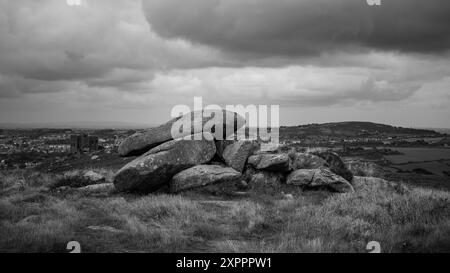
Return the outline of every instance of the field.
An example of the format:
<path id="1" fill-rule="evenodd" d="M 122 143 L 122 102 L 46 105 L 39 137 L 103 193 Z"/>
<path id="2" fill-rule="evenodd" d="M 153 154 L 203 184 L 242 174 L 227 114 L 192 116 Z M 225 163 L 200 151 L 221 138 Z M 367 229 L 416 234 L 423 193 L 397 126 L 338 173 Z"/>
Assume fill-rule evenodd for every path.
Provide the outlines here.
<path id="1" fill-rule="evenodd" d="M 417 162 L 434 161 L 442 159 L 450 159 L 450 149 L 430 148 L 396 148 L 394 149 L 404 154 L 400 155 L 390 155 L 384 156 L 394 164 L 400 164 L 404 163 Z"/>
<path id="2" fill-rule="evenodd" d="M 450 184 L 450 178 L 448 174 L 450 174 L 450 149 L 428 148 L 396 148 L 394 149 L 404 154 L 398 155 L 387 155 L 384 157 L 391 162 L 393 167 L 402 172 L 419 172 L 423 174 L 434 175 L 442 177 L 441 179 L 447 180 Z"/>
<path id="3" fill-rule="evenodd" d="M 424 170 L 430 174 L 443 176 L 447 176 L 443 173 L 446 172 L 450 173 L 450 160 L 444 160 L 440 161 L 426 162 L 412 163 L 395 165 L 396 168 L 403 171 L 412 172 L 416 171 Z M 450 180 L 450 176 L 448 179 Z"/>
<path id="4" fill-rule="evenodd" d="M 48 189 L 57 180 L 57 176 L 33 172 L 16 171 L 1 174 L 0 179 L 0 252 L 66 252 L 67 241 L 79 241 L 83 252 L 367 252 L 366 245 L 369 241 L 380 241 L 382 252 L 450 252 L 450 192 L 416 187 L 409 187 L 375 178 L 356 177 L 355 182 L 355 193 L 333 194 L 316 191 L 285 191 L 293 194 L 293 198 L 288 198 L 278 190 L 266 189 L 262 191 L 256 190 L 246 197 L 211 196 L 195 191 L 179 195 L 160 194 L 144 196 L 116 194 L 104 196 L 89 196 L 74 190 L 59 192 Z"/>

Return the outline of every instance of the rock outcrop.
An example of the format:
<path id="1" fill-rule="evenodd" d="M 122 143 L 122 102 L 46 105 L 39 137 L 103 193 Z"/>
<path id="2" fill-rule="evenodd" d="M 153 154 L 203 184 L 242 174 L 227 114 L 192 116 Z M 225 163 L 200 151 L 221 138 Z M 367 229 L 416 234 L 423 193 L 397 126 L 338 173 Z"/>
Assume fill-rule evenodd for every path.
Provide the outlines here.
<path id="1" fill-rule="evenodd" d="M 322 151 L 324 152 L 320 152 L 314 153 L 318 156 L 322 158 L 326 161 L 328 165 L 330 170 L 334 173 L 344 178 L 348 181 L 351 182 L 353 179 L 353 175 L 352 173 L 347 167 L 343 161 L 338 154 L 335 153 L 330 151 Z"/>
<path id="2" fill-rule="evenodd" d="M 100 174 L 93 171 L 87 171 L 87 172 L 83 174 L 83 178 L 87 179 L 93 183 L 90 184 L 97 184 L 102 183 L 106 180 L 105 176 Z"/>
<path id="3" fill-rule="evenodd" d="M 267 194 L 280 193 L 285 190 L 290 191 L 317 189 L 343 193 L 355 191 L 351 183 L 353 176 L 338 154 L 331 152 L 299 153 L 277 145 L 267 145 L 260 140 L 240 141 L 225 138 L 245 124 L 245 120 L 235 113 L 220 111 L 218 115 L 203 117 L 204 112 L 199 111 L 174 119 L 163 125 L 129 137 L 118 147 L 122 156 L 141 155 L 124 166 L 114 176 L 113 181 L 114 185 L 106 184 L 84 188 L 85 193 L 109 192 L 113 191 L 148 193 L 158 191 L 177 193 L 195 188 L 203 193 L 246 197 L 250 193 Z M 94 180 L 100 179 L 94 172 L 88 175 Z M 292 194 L 283 192 L 283 196 L 293 198 Z M 227 114 L 231 113 L 231 119 L 226 119 Z M 189 124 L 190 129 L 183 125 Z M 174 132 L 174 128 L 181 129 Z"/>
<path id="4" fill-rule="evenodd" d="M 251 154 L 257 147 L 257 144 L 253 141 L 238 141 L 226 146 L 222 154 L 222 157 L 227 165 L 238 171 L 242 173 L 245 167 L 248 158 Z"/>
<path id="5" fill-rule="evenodd" d="M 320 171 L 316 172 L 314 176 L 314 178 L 312 182 L 309 186 L 314 187 L 319 187 L 324 186 L 332 189 L 337 192 L 343 193 L 350 192 L 354 192 L 354 190 L 351 184 L 346 180 L 342 177 L 334 173 L 327 169 L 320 169 Z"/>
<path id="6" fill-rule="evenodd" d="M 288 175 L 286 183 L 290 185 L 302 186 L 303 187 L 318 188 L 325 187 L 337 192 L 353 192 L 354 190 L 351 184 L 346 180 L 340 176 L 335 174 L 329 170 L 324 168 L 319 169 L 300 169 L 294 171 Z"/>
<path id="7" fill-rule="evenodd" d="M 216 139 L 225 139 L 234 133 L 240 128 L 245 125 L 245 119 L 236 113 L 223 110 L 221 111 L 222 115 L 217 115 L 217 117 L 213 111 L 203 111 L 198 111 L 189 113 L 171 120 L 164 124 L 157 127 L 151 128 L 143 132 L 137 133 L 125 139 L 119 146 L 118 151 L 121 156 L 137 156 L 143 154 L 152 148 L 168 141 L 204 132 L 204 128 L 206 127 L 210 129 L 207 133 L 212 133 Z M 189 129 L 183 127 L 183 124 L 187 124 L 191 125 Z M 221 128 L 216 128 L 215 124 L 222 124 Z"/>
<path id="8" fill-rule="evenodd" d="M 227 183 L 225 182 L 235 183 L 239 182 L 242 174 L 234 169 L 229 167 L 224 167 L 216 165 L 198 165 L 180 172 L 173 177 L 170 183 L 170 192 L 176 193 L 181 191 L 217 183 Z"/>
<path id="9" fill-rule="evenodd" d="M 165 142 L 172 140 L 171 129 L 174 123 L 179 118 L 176 118 L 171 120 L 164 124 L 157 127 L 151 128 L 143 132 L 136 133 L 130 136 L 123 141 L 121 143 L 118 148 L 118 151 L 121 156 L 137 156 L 143 154 L 152 148 L 157 146 Z"/>
<path id="10" fill-rule="evenodd" d="M 291 185 L 302 186 L 307 186 L 311 184 L 314 178 L 314 176 L 317 171 L 317 169 L 299 169 L 290 173 L 287 177 L 286 183 Z"/>
<path id="11" fill-rule="evenodd" d="M 302 153 L 296 153 L 291 156 L 291 167 L 293 170 L 302 169 L 317 169 L 323 167 L 327 167 L 328 163 L 323 159 L 318 156 L 312 154 Z"/>
<path id="12" fill-rule="evenodd" d="M 288 154 L 258 154 L 252 156 L 248 158 L 248 164 L 258 170 L 273 171 L 286 172 L 290 170 L 290 160 Z"/>
<path id="13" fill-rule="evenodd" d="M 207 139 L 197 140 L 193 140 L 179 139 L 170 141 L 163 144 L 152 149 L 140 157 L 131 162 L 126 165 L 115 174 L 114 179 L 114 184 L 119 191 L 136 191 L 149 192 L 154 191 L 167 184 L 174 175 L 184 170 L 194 166 L 208 162 L 213 158 L 216 152 L 216 148 L 213 140 L 207 140 L 212 136 L 208 136 Z"/>
<path id="14" fill-rule="evenodd" d="M 250 187 L 254 188 L 263 188 L 268 187 L 275 188 L 279 187 L 282 183 L 283 179 L 283 175 L 279 173 L 274 172 L 260 171 L 262 172 L 257 172 L 252 175 L 249 183 Z"/>

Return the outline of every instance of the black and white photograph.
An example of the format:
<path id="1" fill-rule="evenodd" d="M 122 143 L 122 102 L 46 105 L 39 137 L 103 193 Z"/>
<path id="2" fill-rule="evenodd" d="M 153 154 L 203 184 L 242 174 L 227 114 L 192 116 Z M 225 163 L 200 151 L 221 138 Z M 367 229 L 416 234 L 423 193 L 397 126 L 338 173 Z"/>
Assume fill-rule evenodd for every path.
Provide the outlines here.
<path id="1" fill-rule="evenodd" d="M 450 253 L 450 0 L 27 0 L 0 0 L 0 253 L 60 253 L 71 257 L 88 253 L 137 253 L 179 255 L 166 264 L 172 269 L 204 271 L 268 269 L 278 266 L 277 256 L 308 253 L 357 253 L 372 256 L 377 253 Z"/>

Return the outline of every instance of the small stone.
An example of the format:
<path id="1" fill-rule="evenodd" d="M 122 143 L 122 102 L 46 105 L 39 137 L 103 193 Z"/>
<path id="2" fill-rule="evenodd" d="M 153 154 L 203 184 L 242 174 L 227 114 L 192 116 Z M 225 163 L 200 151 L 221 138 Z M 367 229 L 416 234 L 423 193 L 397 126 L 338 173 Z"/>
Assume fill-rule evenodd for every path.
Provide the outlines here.
<path id="1" fill-rule="evenodd" d="M 285 194 L 283 195 L 284 199 L 289 200 L 293 200 L 294 198 L 292 194 Z"/>
<path id="2" fill-rule="evenodd" d="M 88 171 L 82 175 L 86 179 L 90 180 L 90 182 L 94 183 L 98 183 L 102 182 L 106 180 L 105 176 L 104 176 L 93 171 Z"/>
<path id="3" fill-rule="evenodd" d="M 102 183 L 104 184 L 99 184 L 89 185 L 78 189 L 78 191 L 87 194 L 95 194 L 104 193 L 108 194 L 113 192 L 115 191 L 115 187 L 113 183 Z"/>

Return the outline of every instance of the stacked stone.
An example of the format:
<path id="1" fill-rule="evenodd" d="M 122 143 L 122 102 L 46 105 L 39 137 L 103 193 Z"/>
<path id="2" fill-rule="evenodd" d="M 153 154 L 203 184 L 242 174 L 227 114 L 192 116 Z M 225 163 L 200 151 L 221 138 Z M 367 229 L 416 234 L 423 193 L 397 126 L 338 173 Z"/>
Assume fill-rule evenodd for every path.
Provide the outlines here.
<path id="1" fill-rule="evenodd" d="M 208 124 L 218 124 L 213 122 L 214 116 L 205 117 L 201 111 L 191 113 L 172 120 L 158 127 L 152 128 L 144 132 L 134 134 L 123 141 L 119 147 L 119 153 L 123 156 L 139 156 L 119 170 L 114 177 L 114 185 L 118 191 L 148 193 L 158 191 L 168 191 L 176 193 L 200 187 L 207 188 L 213 187 L 215 191 L 232 191 L 243 187 L 247 188 L 248 184 L 257 183 L 284 183 L 301 187 L 306 189 L 319 187 L 338 192 L 345 192 L 354 191 L 351 183 L 353 176 L 336 153 L 326 152 L 316 154 L 298 153 L 282 153 L 277 150 L 273 151 L 265 151 L 257 140 L 228 140 L 240 129 L 245 125 L 245 119 L 236 113 L 222 111 L 224 117 L 220 119 L 223 125 L 222 131 L 212 126 L 210 131 L 204 131 Z M 177 132 L 174 140 L 174 124 L 188 120 L 191 121 L 192 127 L 182 132 Z"/>

